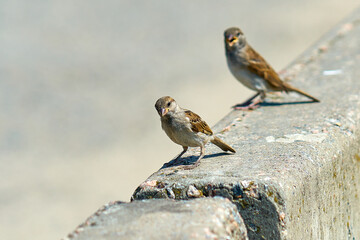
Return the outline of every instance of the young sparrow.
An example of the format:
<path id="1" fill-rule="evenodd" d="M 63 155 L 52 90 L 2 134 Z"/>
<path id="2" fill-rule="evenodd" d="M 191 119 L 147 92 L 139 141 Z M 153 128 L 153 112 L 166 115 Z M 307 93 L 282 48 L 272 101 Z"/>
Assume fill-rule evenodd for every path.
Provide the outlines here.
<path id="1" fill-rule="evenodd" d="M 257 92 L 257 94 L 252 97 L 243 104 L 233 107 L 236 109 L 250 109 L 255 107 L 264 100 L 266 92 L 274 92 L 279 91 L 292 92 L 296 92 L 309 98 L 315 102 L 319 102 L 318 99 L 300 90 L 281 80 L 279 76 L 260 54 L 255 51 L 247 42 L 243 33 L 239 28 L 233 27 L 228 29 L 224 32 L 226 55 L 228 67 L 236 79 L 249 88 Z M 260 95 L 260 99 L 257 101 L 252 101 L 259 95 Z M 240 106 L 249 105 L 245 107 Z"/>
<path id="2" fill-rule="evenodd" d="M 172 141 L 182 146 L 183 150 L 175 160 L 178 160 L 188 149 L 188 147 L 200 147 L 201 154 L 195 164 L 196 167 L 199 164 L 205 153 L 205 146 L 209 141 L 225 151 L 229 151 L 235 153 L 235 150 L 220 139 L 218 137 L 214 136 L 212 131 L 208 125 L 201 117 L 189 110 L 184 109 L 179 106 L 174 99 L 168 96 L 166 96 L 157 100 L 155 107 L 160 116 L 162 129 L 163 129 Z"/>

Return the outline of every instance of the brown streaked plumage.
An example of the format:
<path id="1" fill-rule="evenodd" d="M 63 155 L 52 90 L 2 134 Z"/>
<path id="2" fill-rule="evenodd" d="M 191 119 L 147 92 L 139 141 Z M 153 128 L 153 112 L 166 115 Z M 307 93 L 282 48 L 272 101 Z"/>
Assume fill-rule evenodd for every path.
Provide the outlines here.
<path id="1" fill-rule="evenodd" d="M 257 92 L 255 96 L 246 101 L 250 105 L 246 107 L 234 107 L 240 109 L 247 109 L 255 106 L 264 100 L 267 92 L 283 91 L 288 92 L 296 92 L 309 98 L 315 102 L 319 102 L 318 99 L 301 90 L 296 88 L 281 80 L 279 76 L 260 54 L 255 51 L 247 42 L 243 33 L 239 28 L 234 27 L 228 29 L 224 32 L 226 55 L 228 66 L 234 77 L 247 87 Z M 262 97 L 257 101 L 252 100 L 259 95 Z"/>
<path id="2" fill-rule="evenodd" d="M 191 129 L 195 132 L 201 132 L 203 133 L 211 136 L 213 133 L 212 131 L 206 122 L 202 120 L 200 116 L 196 114 L 189 110 L 185 110 L 185 115 L 188 119 L 189 118 L 191 125 Z"/>
<path id="3" fill-rule="evenodd" d="M 155 107 L 160 116 L 162 128 L 171 140 L 179 145 L 183 146 L 183 151 L 179 154 L 175 160 L 177 160 L 187 151 L 188 147 L 200 147 L 201 153 L 197 161 L 194 166 L 198 165 L 205 154 L 205 147 L 206 143 L 210 142 L 216 145 L 224 151 L 229 151 L 235 153 L 234 149 L 217 137 L 213 135 L 212 131 L 206 122 L 198 115 L 189 110 L 184 109 L 179 106 L 174 99 L 168 96 L 166 96 L 157 100 Z"/>

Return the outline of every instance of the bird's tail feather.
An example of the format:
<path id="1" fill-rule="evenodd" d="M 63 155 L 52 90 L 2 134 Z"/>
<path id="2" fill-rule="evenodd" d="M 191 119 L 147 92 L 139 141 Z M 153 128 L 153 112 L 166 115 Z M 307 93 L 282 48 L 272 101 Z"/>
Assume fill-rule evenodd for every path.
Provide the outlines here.
<path id="1" fill-rule="evenodd" d="M 307 97 L 315 102 L 320 102 L 320 100 L 303 91 L 294 87 L 289 88 L 290 91 L 293 91 L 298 93 L 302 95 Z"/>
<path id="2" fill-rule="evenodd" d="M 214 137 L 211 141 L 211 143 L 215 144 L 217 146 L 223 150 L 224 151 L 229 151 L 235 153 L 236 151 L 230 146 L 224 142 L 219 138 L 215 136 Z"/>

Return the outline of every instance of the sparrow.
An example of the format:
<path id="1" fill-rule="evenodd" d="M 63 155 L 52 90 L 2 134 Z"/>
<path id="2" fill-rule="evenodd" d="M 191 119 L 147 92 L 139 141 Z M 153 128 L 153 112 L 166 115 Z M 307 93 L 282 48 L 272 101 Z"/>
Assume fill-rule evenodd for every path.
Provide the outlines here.
<path id="1" fill-rule="evenodd" d="M 296 92 L 309 98 L 316 103 L 320 100 L 303 91 L 292 86 L 288 83 L 281 80 L 279 76 L 260 54 L 255 51 L 247 42 L 243 33 L 239 28 L 233 27 L 225 30 L 224 34 L 226 58 L 229 69 L 236 79 L 249 88 L 257 92 L 255 95 L 242 104 L 235 105 L 234 108 L 243 110 L 256 108 L 260 103 L 264 101 L 267 92 L 276 92 L 280 91 L 291 92 Z M 256 101 L 252 101 L 259 95 L 261 97 Z"/>
<path id="2" fill-rule="evenodd" d="M 234 149 L 217 137 L 213 135 L 212 131 L 206 122 L 198 115 L 189 110 L 181 108 L 174 99 L 169 96 L 165 96 L 158 99 L 155 104 L 155 107 L 160 117 L 162 128 L 170 139 L 175 143 L 180 145 L 183 147 L 183 151 L 176 157 L 175 161 L 179 159 L 188 149 L 190 147 L 200 147 L 200 155 L 194 166 L 198 165 L 205 154 L 205 145 L 209 142 L 213 143 L 224 151 L 236 152 Z"/>

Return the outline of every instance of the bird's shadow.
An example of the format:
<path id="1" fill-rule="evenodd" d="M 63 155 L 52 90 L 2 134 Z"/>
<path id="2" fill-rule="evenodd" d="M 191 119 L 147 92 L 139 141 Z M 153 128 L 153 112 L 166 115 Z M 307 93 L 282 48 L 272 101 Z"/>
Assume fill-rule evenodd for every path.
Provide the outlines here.
<path id="1" fill-rule="evenodd" d="M 286 102 L 271 102 L 265 101 L 259 104 L 258 106 L 263 107 L 272 107 L 277 106 L 290 105 L 307 104 L 317 103 L 317 102 L 309 100 L 310 101 L 304 101 Z M 242 103 L 234 105 L 232 108 L 241 107 L 247 107 L 248 105 L 248 103 L 246 102 L 244 103 Z"/>
<path id="2" fill-rule="evenodd" d="M 303 101 L 287 102 L 264 102 L 260 104 L 260 106 L 265 107 L 279 106 L 286 105 L 294 105 L 303 104 L 307 104 L 318 103 L 314 101 L 309 100 L 311 101 Z"/>
<path id="3" fill-rule="evenodd" d="M 162 169 L 179 166 L 187 166 L 192 165 L 198 161 L 199 156 L 195 155 L 191 155 L 193 156 L 183 157 L 179 159 L 174 159 L 164 164 L 160 169 Z M 225 155 L 229 155 L 232 153 L 222 152 L 221 153 L 217 153 L 205 155 L 202 159 L 217 157 Z"/>

